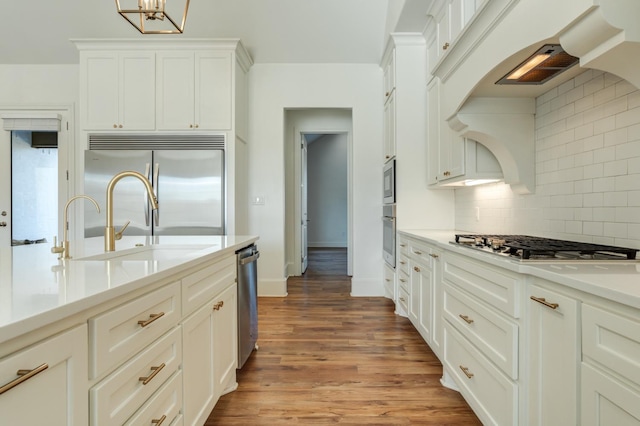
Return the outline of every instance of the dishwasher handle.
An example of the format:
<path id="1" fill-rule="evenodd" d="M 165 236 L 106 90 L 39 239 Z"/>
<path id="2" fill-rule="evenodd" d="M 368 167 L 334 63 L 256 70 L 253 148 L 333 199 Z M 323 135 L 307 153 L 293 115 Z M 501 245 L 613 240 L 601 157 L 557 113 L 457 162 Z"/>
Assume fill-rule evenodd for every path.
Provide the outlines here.
<path id="1" fill-rule="evenodd" d="M 238 261 L 240 265 L 245 265 L 249 263 L 253 262 L 259 258 L 260 254 L 260 252 L 255 252 L 254 254 L 248 257 L 242 258 Z"/>

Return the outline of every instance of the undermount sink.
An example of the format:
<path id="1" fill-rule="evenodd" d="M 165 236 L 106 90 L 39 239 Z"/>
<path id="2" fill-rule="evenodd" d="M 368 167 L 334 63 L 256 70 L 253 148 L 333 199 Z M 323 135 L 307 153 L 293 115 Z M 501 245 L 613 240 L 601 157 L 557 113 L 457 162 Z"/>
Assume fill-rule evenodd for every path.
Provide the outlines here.
<path id="1" fill-rule="evenodd" d="M 78 261 L 95 261 L 106 260 L 129 261 L 165 261 L 177 259 L 190 256 L 197 254 L 201 251 L 215 246 L 211 244 L 176 244 L 168 245 L 162 244 L 160 245 L 151 245 L 127 249 L 74 259 Z"/>

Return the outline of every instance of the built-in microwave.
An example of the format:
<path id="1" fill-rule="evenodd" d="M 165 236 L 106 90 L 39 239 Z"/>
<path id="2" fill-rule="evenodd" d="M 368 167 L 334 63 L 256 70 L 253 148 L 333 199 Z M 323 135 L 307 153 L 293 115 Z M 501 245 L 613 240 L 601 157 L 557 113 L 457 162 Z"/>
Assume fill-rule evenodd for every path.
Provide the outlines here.
<path id="1" fill-rule="evenodd" d="M 396 161 L 395 159 L 391 159 L 384 165 L 383 170 L 383 204 L 393 204 L 396 202 L 395 191 L 395 169 Z"/>

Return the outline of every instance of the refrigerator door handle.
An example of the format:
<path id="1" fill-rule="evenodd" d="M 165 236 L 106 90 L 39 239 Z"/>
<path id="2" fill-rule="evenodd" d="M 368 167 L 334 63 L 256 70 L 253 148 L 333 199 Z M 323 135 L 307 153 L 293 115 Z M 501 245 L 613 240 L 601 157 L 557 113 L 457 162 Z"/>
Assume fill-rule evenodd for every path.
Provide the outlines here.
<path id="1" fill-rule="evenodd" d="M 149 201 L 147 195 L 145 191 L 144 200 L 144 207 L 145 225 L 148 226 L 150 225 L 149 210 Z M 150 179 L 150 163 L 146 163 L 145 170 L 145 177 L 147 177 L 147 179 Z"/>
<path id="2" fill-rule="evenodd" d="M 159 163 L 155 163 L 154 172 L 154 176 L 153 181 L 155 192 L 156 198 L 158 201 L 159 193 Z M 154 210 L 154 226 L 159 226 L 159 208 Z"/>

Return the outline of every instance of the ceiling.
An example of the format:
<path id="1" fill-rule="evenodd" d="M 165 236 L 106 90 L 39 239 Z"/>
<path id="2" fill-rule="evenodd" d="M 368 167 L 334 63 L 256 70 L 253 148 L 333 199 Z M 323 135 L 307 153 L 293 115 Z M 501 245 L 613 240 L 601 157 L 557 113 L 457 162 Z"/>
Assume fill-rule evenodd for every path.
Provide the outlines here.
<path id="1" fill-rule="evenodd" d="M 114 0 L 5 0 L 2 6 L 2 24 L 0 28 L 0 64 L 67 64 L 78 63 L 78 54 L 70 39 L 97 38 L 240 38 L 256 63 L 379 63 L 383 52 L 389 16 L 397 20 L 404 3 L 416 0 L 191 0 L 184 35 L 141 35 L 117 13 Z M 177 1 L 184 5 L 184 0 L 167 0 L 167 4 Z M 123 9 L 127 0 L 121 0 Z"/>

